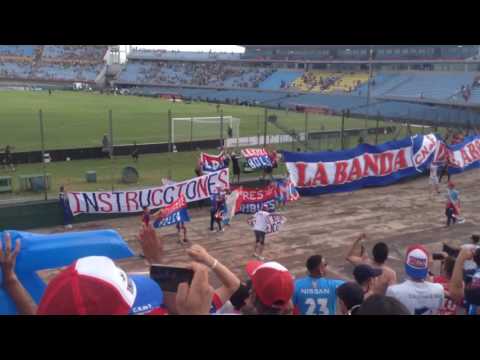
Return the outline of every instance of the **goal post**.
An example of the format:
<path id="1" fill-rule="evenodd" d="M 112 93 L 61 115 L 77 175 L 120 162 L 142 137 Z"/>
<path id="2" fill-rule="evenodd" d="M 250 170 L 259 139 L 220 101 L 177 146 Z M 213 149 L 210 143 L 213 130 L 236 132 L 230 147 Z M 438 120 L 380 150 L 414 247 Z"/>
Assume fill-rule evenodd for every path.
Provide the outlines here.
<path id="1" fill-rule="evenodd" d="M 184 117 L 172 118 L 171 135 L 172 143 L 174 144 L 179 141 L 188 141 L 192 142 L 200 139 L 204 140 L 219 139 L 219 141 L 229 137 L 220 134 L 223 126 L 223 134 L 229 125 L 232 128 L 234 143 L 238 146 L 240 134 L 240 119 L 232 116 L 227 116 L 203 117 L 193 116 L 191 117 Z M 231 144 L 233 141 L 227 141 Z M 228 143 L 224 141 L 225 145 Z"/>

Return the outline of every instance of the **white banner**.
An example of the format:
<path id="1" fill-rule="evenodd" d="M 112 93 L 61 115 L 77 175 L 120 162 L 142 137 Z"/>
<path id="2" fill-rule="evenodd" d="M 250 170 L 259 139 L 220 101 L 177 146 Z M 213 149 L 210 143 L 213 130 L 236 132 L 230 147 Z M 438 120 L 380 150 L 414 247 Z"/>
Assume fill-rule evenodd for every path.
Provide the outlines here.
<path id="1" fill-rule="evenodd" d="M 174 184 L 169 184 L 158 187 L 137 190 L 106 192 L 68 192 L 68 198 L 71 210 L 74 216 L 81 213 L 89 213 L 93 214 L 98 213 L 108 214 L 115 213 L 133 213 L 140 212 L 144 206 L 154 209 L 162 208 L 169 205 L 177 199 L 181 193 L 184 195 L 187 203 L 209 198 L 219 187 L 223 190 L 229 187 L 229 175 L 228 168 Z"/>

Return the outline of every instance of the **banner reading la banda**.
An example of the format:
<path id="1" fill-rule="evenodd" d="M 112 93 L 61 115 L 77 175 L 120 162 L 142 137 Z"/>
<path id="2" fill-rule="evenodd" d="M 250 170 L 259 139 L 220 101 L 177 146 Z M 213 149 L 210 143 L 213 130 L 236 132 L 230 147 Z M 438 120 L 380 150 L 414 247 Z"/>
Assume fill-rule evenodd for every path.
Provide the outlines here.
<path id="1" fill-rule="evenodd" d="M 218 187 L 224 189 L 229 187 L 229 176 L 228 167 L 221 170 L 188 180 L 158 187 L 137 190 L 105 192 L 69 192 L 68 197 L 72 213 L 75 215 L 82 213 L 89 213 L 93 214 L 98 213 L 106 214 L 119 213 L 133 213 L 141 211 L 144 206 L 154 209 L 162 208 L 169 205 L 176 200 L 183 194 L 187 203 L 209 198 L 214 193 Z"/>
<path id="2" fill-rule="evenodd" d="M 366 144 L 360 145 L 354 149 L 335 152 L 305 153 L 298 153 L 284 152 L 283 156 L 292 181 L 302 195 L 314 195 L 322 193 L 342 191 L 350 191 L 369 186 L 380 186 L 392 184 L 404 178 L 415 176 L 426 171 L 432 161 L 439 162 L 445 162 L 448 157 L 452 172 L 459 172 L 473 168 L 480 167 L 480 136 L 469 136 L 460 144 L 449 146 L 444 143 L 442 139 L 433 134 L 415 136 L 374 146 Z"/>

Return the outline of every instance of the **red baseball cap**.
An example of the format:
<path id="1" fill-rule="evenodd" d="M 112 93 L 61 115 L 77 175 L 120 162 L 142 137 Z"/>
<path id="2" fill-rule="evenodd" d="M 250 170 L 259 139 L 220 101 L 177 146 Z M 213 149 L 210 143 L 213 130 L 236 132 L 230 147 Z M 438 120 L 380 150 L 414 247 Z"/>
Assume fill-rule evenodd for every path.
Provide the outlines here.
<path id="1" fill-rule="evenodd" d="M 37 313 L 41 315 L 120 315 L 153 313 L 162 306 L 163 300 L 163 294 L 159 286 L 147 276 L 128 276 L 122 269 L 118 268 L 110 258 L 101 256 L 91 256 L 79 259 L 58 274 L 55 278 L 50 281 L 40 302 Z"/>
<path id="2" fill-rule="evenodd" d="M 251 261 L 247 263 L 246 268 L 247 273 L 251 279 L 255 293 L 263 304 L 270 307 L 283 308 L 287 306 L 294 292 L 294 278 L 284 266 L 276 262 L 269 262 L 263 263 L 259 261 Z"/>

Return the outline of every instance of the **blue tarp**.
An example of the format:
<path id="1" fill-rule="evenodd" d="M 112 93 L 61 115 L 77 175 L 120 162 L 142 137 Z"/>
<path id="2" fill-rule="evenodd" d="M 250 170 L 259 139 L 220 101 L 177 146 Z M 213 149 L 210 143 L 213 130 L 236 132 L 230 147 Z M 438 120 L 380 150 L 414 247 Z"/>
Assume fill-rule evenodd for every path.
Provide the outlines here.
<path id="1" fill-rule="evenodd" d="M 63 267 L 69 265 L 77 259 L 86 256 L 107 256 L 113 259 L 129 258 L 135 254 L 118 233 L 113 230 L 74 232 L 55 234 L 37 234 L 19 231 L 7 230 L 11 235 L 13 248 L 19 238 L 21 241 L 21 250 L 17 258 L 15 270 L 19 279 L 38 304 L 45 289 L 46 285 L 36 272 L 40 270 Z M 0 285 L 0 314 L 17 314 L 16 307 Z M 1 244 L 4 250 L 4 233 L 0 232 Z"/>

